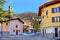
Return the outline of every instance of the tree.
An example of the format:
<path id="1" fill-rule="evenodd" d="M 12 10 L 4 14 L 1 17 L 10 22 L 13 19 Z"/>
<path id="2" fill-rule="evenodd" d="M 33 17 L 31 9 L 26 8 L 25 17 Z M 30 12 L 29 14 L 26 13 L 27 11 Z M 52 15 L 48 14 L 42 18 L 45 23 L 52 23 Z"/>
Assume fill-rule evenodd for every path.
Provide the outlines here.
<path id="1" fill-rule="evenodd" d="M 39 21 L 38 21 L 35 19 L 33 19 L 33 28 L 37 29 L 36 30 L 36 32 L 40 31 L 40 26 Z"/>
<path id="2" fill-rule="evenodd" d="M 0 23 L 1 23 L 3 19 L 7 16 L 7 12 L 8 11 L 4 10 L 4 4 L 5 4 L 7 0 L 0 0 Z"/>

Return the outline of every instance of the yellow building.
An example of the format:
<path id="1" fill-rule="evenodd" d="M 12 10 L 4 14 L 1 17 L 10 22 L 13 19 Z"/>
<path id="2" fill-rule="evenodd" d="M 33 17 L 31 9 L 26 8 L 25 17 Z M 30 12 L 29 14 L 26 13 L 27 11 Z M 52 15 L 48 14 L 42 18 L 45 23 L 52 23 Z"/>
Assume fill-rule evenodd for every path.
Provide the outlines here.
<path id="1" fill-rule="evenodd" d="M 58 37 L 60 36 L 60 0 L 53 0 L 51 1 L 46 3 L 39 7 L 39 11 L 38 16 L 41 16 L 41 21 L 42 19 L 41 24 L 41 33 L 45 35 L 47 34 L 47 36 L 51 36 Z M 53 36 L 53 34 L 54 34 L 54 35 Z"/>

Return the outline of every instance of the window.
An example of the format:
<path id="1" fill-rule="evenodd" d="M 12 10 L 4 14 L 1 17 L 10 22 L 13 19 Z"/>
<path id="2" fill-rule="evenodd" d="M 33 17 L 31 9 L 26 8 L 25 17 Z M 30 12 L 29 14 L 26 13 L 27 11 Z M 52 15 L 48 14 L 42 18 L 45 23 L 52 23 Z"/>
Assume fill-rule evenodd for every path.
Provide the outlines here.
<path id="1" fill-rule="evenodd" d="M 56 10 L 56 12 L 59 12 L 59 7 L 57 7 Z"/>
<path id="2" fill-rule="evenodd" d="M 17 24 L 16 27 L 17 28 L 18 28 Z"/>
<path id="3" fill-rule="evenodd" d="M 60 15 L 59 17 L 59 23 L 60 21 Z"/>
<path id="4" fill-rule="evenodd" d="M 56 17 L 52 17 L 52 22 L 60 22 L 60 16 Z"/>
<path id="5" fill-rule="evenodd" d="M 59 17 L 56 17 L 57 22 L 59 22 Z"/>
<path id="6" fill-rule="evenodd" d="M 8 23 L 5 24 L 8 25 Z"/>
<path id="7" fill-rule="evenodd" d="M 57 20 L 57 18 L 55 16 L 54 19 L 55 23 Z"/>
<path id="8" fill-rule="evenodd" d="M 52 13 L 57 13 L 57 8 L 52 8 Z"/>
<path id="9" fill-rule="evenodd" d="M 57 8 L 52 8 L 52 13 L 55 13 L 60 12 L 60 7 L 55 7 Z"/>
<path id="10" fill-rule="evenodd" d="M 15 32 L 15 30 L 12 31 Z"/>
<path id="11" fill-rule="evenodd" d="M 48 9 L 46 12 L 46 15 L 48 15 Z"/>
<path id="12" fill-rule="evenodd" d="M 52 22 L 54 22 L 54 17 L 52 17 Z"/>
<path id="13" fill-rule="evenodd" d="M 60 5 L 59 7 L 59 13 L 60 11 Z"/>
<path id="14" fill-rule="evenodd" d="M 20 30 L 19 31 L 20 33 Z"/>

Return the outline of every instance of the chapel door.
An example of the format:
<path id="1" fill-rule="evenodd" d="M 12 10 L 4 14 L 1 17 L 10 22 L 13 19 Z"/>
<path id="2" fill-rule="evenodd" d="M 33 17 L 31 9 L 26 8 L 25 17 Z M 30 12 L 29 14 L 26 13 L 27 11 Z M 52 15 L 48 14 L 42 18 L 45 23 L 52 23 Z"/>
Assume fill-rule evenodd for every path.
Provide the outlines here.
<path id="1" fill-rule="evenodd" d="M 16 30 L 16 35 L 18 35 L 18 30 Z"/>

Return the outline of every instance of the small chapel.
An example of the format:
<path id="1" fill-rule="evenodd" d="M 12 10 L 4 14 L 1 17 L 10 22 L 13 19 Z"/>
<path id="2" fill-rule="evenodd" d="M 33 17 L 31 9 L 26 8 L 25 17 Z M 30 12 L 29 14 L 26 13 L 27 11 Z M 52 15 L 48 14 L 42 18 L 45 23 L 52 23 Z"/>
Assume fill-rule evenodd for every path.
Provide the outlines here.
<path id="1" fill-rule="evenodd" d="M 0 25 L 1 29 L 0 27 L 0 36 L 5 37 L 7 37 L 11 35 L 18 35 L 23 33 L 23 25 L 24 23 L 20 18 L 16 17 L 13 16 L 13 10 L 12 6 L 9 6 L 8 15 L 9 13 L 10 18 L 2 21 L 2 23 Z"/>

